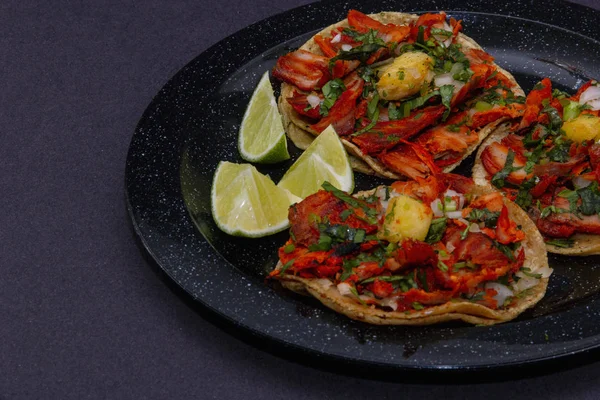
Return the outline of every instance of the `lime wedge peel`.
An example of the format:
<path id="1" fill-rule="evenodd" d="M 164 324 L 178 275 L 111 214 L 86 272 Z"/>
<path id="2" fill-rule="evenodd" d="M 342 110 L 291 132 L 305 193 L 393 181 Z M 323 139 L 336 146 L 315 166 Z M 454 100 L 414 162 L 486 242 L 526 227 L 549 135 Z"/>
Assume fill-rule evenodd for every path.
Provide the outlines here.
<path id="1" fill-rule="evenodd" d="M 286 189 L 300 198 L 304 198 L 320 190 L 323 182 L 327 181 L 339 189 L 351 193 L 354 188 L 354 176 L 348 155 L 345 149 L 333 127 L 329 126 L 319 135 L 288 170 L 278 184 L 280 188 Z"/>
<path id="2" fill-rule="evenodd" d="M 214 220 L 219 228 L 230 235 L 248 237 L 261 237 L 279 232 L 289 227 L 288 210 L 290 205 L 301 200 L 287 191 L 276 186 L 270 178 L 258 172 L 254 166 L 247 164 L 236 164 L 228 162 L 220 162 L 215 172 L 211 189 L 211 209 Z"/>
<path id="3" fill-rule="evenodd" d="M 238 136 L 238 149 L 242 158 L 247 161 L 259 163 L 274 163 L 286 160 L 290 158 L 287 148 L 287 142 L 281 117 L 269 78 L 269 73 L 267 70 L 262 76 L 252 95 L 243 117 Z"/>

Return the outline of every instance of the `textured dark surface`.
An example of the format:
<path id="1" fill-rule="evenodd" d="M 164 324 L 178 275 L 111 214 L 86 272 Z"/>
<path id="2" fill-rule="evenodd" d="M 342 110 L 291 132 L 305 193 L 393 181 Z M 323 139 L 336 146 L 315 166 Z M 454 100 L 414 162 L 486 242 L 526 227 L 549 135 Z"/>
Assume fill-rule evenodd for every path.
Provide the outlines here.
<path id="1" fill-rule="evenodd" d="M 0 70 L 4 71 L 1 94 L 0 199 L 0 231 L 2 278 L 0 282 L 0 368 L 0 398 L 292 398 L 330 399 L 352 397 L 442 397 L 450 399 L 472 397 L 532 399 L 553 398 L 594 399 L 600 397 L 599 363 L 524 381 L 473 386 L 431 386 L 384 383 L 342 376 L 293 363 L 251 347 L 212 324 L 210 315 L 197 313 L 170 290 L 141 256 L 130 229 L 123 198 L 123 174 L 128 146 L 137 121 L 153 97 L 174 73 L 211 45 L 243 27 L 301 3 L 287 0 L 273 3 L 264 1 L 246 2 L 185 2 L 95 3 L 63 2 L 48 6 L 31 2 L 6 2 L 0 5 Z"/>

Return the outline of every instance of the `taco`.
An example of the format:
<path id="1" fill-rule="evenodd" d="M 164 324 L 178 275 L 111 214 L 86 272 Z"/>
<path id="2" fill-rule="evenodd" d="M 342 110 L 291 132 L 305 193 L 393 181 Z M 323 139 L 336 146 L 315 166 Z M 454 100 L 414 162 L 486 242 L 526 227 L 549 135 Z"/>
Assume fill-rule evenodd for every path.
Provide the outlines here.
<path id="1" fill-rule="evenodd" d="M 551 272 L 541 236 L 525 212 L 498 192 L 475 185 L 469 178 L 451 174 L 442 174 L 415 181 L 400 181 L 352 196 L 325 183 L 323 189 L 290 208 L 290 239 L 279 250 L 280 261 L 270 276 L 280 281 L 287 288 L 300 293 L 312 295 L 326 306 L 351 318 L 379 325 L 424 325 L 453 320 L 489 325 L 511 320 L 538 302 L 544 295 Z"/>
<path id="2" fill-rule="evenodd" d="M 369 16 L 351 9 L 347 19 L 325 28 L 298 49 L 279 58 L 271 74 L 283 82 L 278 103 L 288 137 L 300 148 L 305 149 L 316 136 L 332 123 L 351 156 L 354 170 L 393 179 L 423 178 L 440 170 L 449 172 L 471 153 L 492 130 L 505 119 L 518 117 L 523 111 L 523 92 L 511 74 L 496 65 L 492 56 L 487 53 L 472 39 L 461 33 L 462 23 L 451 18 L 447 22 L 446 13 L 417 15 L 394 12 L 383 12 Z"/>
<path id="3" fill-rule="evenodd" d="M 476 183 L 502 190 L 509 199 L 513 200 L 527 212 L 544 237 L 549 252 L 573 255 L 585 255 L 600 254 L 600 143 L 596 142 L 600 139 L 600 85 L 595 81 L 589 81 L 572 96 L 558 90 L 553 90 L 550 80 L 546 78 L 536 85 L 527 97 L 523 118 L 515 122 L 511 128 L 506 126 L 496 131 L 484 142 L 477 155 L 473 176 Z"/>

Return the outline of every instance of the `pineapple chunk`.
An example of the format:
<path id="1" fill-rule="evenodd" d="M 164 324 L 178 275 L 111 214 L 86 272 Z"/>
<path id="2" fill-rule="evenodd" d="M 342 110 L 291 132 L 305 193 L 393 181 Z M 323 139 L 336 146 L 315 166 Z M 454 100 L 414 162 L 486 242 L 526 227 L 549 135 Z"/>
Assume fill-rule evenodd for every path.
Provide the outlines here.
<path id="1" fill-rule="evenodd" d="M 562 129 L 564 130 L 568 138 L 576 142 L 582 143 L 581 142 L 592 139 L 596 140 L 600 140 L 600 118 L 589 114 L 580 114 L 579 116 L 563 123 Z"/>
<path id="2" fill-rule="evenodd" d="M 378 238 L 392 242 L 398 242 L 410 238 L 423 241 L 426 237 L 433 217 L 433 213 L 430 207 L 417 200 L 405 195 L 401 195 L 390 199 L 388 205 L 382 229 L 378 233 Z"/>
<path id="3" fill-rule="evenodd" d="M 433 74 L 431 74 L 433 63 L 433 59 L 425 53 L 419 52 L 407 52 L 394 59 L 392 63 L 385 66 L 378 72 L 379 80 L 376 86 L 381 99 L 390 100 L 399 100 L 413 95 L 419 92 L 423 84 L 431 82 Z"/>

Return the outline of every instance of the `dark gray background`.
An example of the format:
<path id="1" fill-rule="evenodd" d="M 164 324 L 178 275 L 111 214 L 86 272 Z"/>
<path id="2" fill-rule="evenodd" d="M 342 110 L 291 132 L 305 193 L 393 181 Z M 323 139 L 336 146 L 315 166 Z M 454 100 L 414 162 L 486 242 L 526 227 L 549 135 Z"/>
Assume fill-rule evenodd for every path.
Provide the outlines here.
<path id="1" fill-rule="evenodd" d="M 140 255 L 131 231 L 125 207 L 123 175 L 128 145 L 136 124 L 151 99 L 173 74 L 206 48 L 247 25 L 309 1 L 297 0 L 157 1 L 122 2 L 116 1 L 70 2 L 3 1 L 0 5 L 0 262 L 0 399 L 36 398 L 145 398 L 254 399 L 428 398 L 547 399 L 600 399 L 600 363 L 523 381 L 469 386 L 432 386 L 385 383 L 342 376 L 302 366 L 253 348 L 223 331 L 185 305 L 158 277 Z M 598 1 L 577 1 L 600 9 Z"/>

